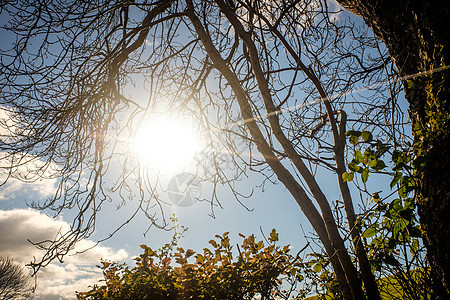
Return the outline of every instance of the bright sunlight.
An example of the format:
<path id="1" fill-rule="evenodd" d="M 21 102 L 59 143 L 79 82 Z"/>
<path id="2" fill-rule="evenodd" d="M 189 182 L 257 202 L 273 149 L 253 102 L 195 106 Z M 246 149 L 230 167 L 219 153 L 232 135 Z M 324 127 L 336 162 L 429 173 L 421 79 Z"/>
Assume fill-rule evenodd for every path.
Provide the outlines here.
<path id="1" fill-rule="evenodd" d="M 170 173 L 182 171 L 185 166 L 193 162 L 196 153 L 201 150 L 202 145 L 200 136 L 195 130 L 193 122 L 188 119 L 184 119 L 173 116 L 154 117 L 140 126 L 133 140 L 133 148 L 140 162 L 159 172 Z"/>

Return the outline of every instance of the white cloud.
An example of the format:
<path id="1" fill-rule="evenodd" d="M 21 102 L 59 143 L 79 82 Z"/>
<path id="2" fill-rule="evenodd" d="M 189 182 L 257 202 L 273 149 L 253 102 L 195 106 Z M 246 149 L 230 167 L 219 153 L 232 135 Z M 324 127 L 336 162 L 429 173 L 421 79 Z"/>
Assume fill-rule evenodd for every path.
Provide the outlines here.
<path id="1" fill-rule="evenodd" d="M 56 190 L 57 179 L 53 177 L 57 172 L 57 168 L 55 164 L 47 163 L 39 157 L 24 153 L 17 153 L 13 154 L 0 151 L 0 201 L 3 200 L 13 199 L 18 196 L 36 196 L 41 199 L 53 195 Z M 13 141 L 17 136 L 30 134 L 25 123 L 21 125 L 14 117 L 15 113 L 1 106 L 0 107 L 0 143 L 7 143 Z"/>
<path id="2" fill-rule="evenodd" d="M 18 124 L 13 120 L 14 113 L 1 106 L 0 107 L 0 141 L 5 142 L 12 140 L 16 134 L 16 133 L 20 133 L 20 127 L 16 125 Z"/>
<path id="3" fill-rule="evenodd" d="M 15 198 L 19 196 L 28 197 L 36 197 L 36 196 L 40 199 L 52 196 L 56 190 L 57 178 L 51 178 L 50 179 L 44 178 L 40 178 L 33 182 L 26 182 L 10 176 L 8 179 L 8 170 L 2 169 L 2 160 L 0 160 L 0 184 L 5 183 L 0 188 L 0 201 L 5 200 L 10 200 Z M 25 166 L 21 166 L 20 168 L 25 169 Z M 0 152 L 0 157 L 4 154 Z M 7 179 L 6 183 L 3 182 Z"/>
<path id="4" fill-rule="evenodd" d="M 340 20 L 342 16 L 342 12 L 346 11 L 345 10 L 336 0 L 329 0 L 327 1 L 328 9 L 329 11 L 334 13 L 330 16 L 330 20 L 334 22 L 338 21 Z"/>
<path id="5" fill-rule="evenodd" d="M 127 253 L 124 249 L 116 250 L 100 245 L 79 255 L 67 255 L 63 264 L 52 263 L 40 271 L 38 275 L 38 285 L 34 299 L 75 299 L 75 291 L 86 291 L 88 286 L 98 282 L 102 277 L 101 270 L 96 267 L 101 258 L 112 260 L 122 260 L 128 257 Z M 26 240 L 41 241 L 47 239 L 53 239 L 59 230 L 64 231 L 69 229 L 70 225 L 61 218 L 55 219 L 49 217 L 37 211 L 29 209 L 15 209 L 13 210 L 0 210 L 0 255 L 8 255 L 14 258 L 18 262 L 25 264 L 31 261 L 33 257 L 39 258 L 43 254 Z M 89 240 L 84 240 L 77 244 L 75 251 L 80 251 L 92 247 L 95 243 Z"/>

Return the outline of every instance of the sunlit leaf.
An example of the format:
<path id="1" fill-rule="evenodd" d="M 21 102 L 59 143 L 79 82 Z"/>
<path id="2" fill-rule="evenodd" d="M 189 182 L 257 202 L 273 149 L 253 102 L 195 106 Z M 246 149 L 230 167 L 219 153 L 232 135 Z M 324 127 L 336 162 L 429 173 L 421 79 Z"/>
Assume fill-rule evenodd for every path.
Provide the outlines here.
<path id="1" fill-rule="evenodd" d="M 313 270 L 317 273 L 319 273 L 322 269 L 322 264 L 318 263 L 317 263 L 313 266 Z"/>
<path id="2" fill-rule="evenodd" d="M 278 241 L 278 234 L 275 229 L 272 229 L 271 233 L 270 234 L 269 241 L 274 242 Z"/>
<path id="3" fill-rule="evenodd" d="M 365 162 L 364 161 L 364 159 L 362 154 L 360 150 L 357 150 L 355 153 L 355 160 L 359 163 Z"/>
<path id="4" fill-rule="evenodd" d="M 367 142 L 372 141 L 373 137 L 371 132 L 366 131 L 362 131 L 364 132 L 361 132 L 361 138 L 365 141 Z"/>
<path id="5" fill-rule="evenodd" d="M 377 233 L 377 229 L 373 227 L 369 227 L 371 228 L 366 229 L 363 234 L 363 237 L 367 238 L 371 238 L 372 237 Z"/>
<path id="6" fill-rule="evenodd" d="M 351 173 L 344 172 L 342 175 L 342 177 L 344 181 L 344 182 L 348 182 L 352 181 L 354 177 L 354 173 L 353 172 Z"/>
<path id="7" fill-rule="evenodd" d="M 364 183 L 366 183 L 368 180 L 369 173 L 367 169 L 363 169 L 361 173 L 361 178 Z"/>

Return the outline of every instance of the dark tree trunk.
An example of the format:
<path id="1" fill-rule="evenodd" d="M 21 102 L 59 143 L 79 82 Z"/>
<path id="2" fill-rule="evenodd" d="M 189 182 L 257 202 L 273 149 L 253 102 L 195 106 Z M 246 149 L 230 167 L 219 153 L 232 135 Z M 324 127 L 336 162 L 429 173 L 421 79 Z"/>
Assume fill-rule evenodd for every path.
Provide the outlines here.
<path id="1" fill-rule="evenodd" d="M 447 67 L 450 63 L 450 2 L 446 0 L 419 0 L 415 1 L 399 0 L 337 0 L 341 4 L 352 12 L 362 17 L 366 23 L 385 43 L 398 68 L 410 107 L 410 114 L 413 124 L 416 157 L 415 162 L 415 170 L 417 178 L 417 198 L 421 225 L 424 232 L 424 239 L 427 249 L 427 256 L 432 269 L 433 288 L 436 299 L 449 299 L 450 293 L 450 149 L 449 133 L 450 129 L 449 94 L 450 73 Z M 421 71 L 426 73 L 418 76 Z"/>

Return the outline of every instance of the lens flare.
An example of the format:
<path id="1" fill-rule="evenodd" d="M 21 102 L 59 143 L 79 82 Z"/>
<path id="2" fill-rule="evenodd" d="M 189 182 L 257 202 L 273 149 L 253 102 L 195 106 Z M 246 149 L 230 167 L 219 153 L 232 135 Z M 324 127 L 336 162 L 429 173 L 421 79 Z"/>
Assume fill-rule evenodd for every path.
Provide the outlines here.
<path id="1" fill-rule="evenodd" d="M 185 166 L 193 162 L 197 152 L 201 150 L 201 140 L 199 134 L 195 129 L 194 123 L 187 119 L 171 117 L 156 117 L 144 123 L 139 127 L 133 140 L 133 144 L 134 152 L 141 163 L 160 172 L 177 172 L 182 171 Z"/>

